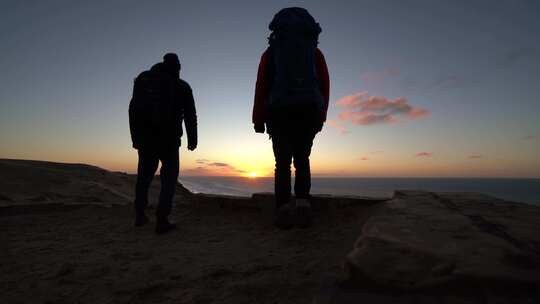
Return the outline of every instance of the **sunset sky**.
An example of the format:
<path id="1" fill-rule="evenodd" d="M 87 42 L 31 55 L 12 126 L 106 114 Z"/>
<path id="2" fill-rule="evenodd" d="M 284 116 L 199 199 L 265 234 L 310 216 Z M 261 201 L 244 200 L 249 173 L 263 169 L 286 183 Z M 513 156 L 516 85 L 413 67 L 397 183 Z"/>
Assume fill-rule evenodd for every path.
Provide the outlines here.
<path id="1" fill-rule="evenodd" d="M 254 134 L 251 115 L 257 68 L 261 54 L 267 46 L 268 24 L 276 12 L 283 7 L 300 6 L 308 9 L 321 25 L 320 46 L 329 67 L 331 86 L 329 121 L 315 140 L 311 159 L 313 175 L 325 176 L 534 177 L 540 177 L 540 14 L 540 2 L 515 0 L 502 1 L 379 1 L 54 1 L 23 1 L 7 0 L 0 3 L 0 86 L 0 158 L 18 158 L 94 164 L 112 170 L 134 172 L 138 154 L 131 147 L 128 123 L 128 107 L 134 76 L 158 62 L 166 52 L 178 52 L 182 65 L 181 77 L 189 82 L 194 92 L 199 121 L 199 148 L 193 152 L 181 147 L 181 175 L 248 175 L 269 176 L 273 174 L 273 156 L 268 135 Z"/>

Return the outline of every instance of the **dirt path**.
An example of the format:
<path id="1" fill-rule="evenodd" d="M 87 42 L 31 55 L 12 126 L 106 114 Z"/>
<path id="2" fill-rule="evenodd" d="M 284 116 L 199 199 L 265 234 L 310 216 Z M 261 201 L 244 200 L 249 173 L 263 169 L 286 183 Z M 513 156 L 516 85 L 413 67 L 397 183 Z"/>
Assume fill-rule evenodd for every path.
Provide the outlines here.
<path id="1" fill-rule="evenodd" d="M 314 228 L 304 230 L 281 231 L 274 228 L 266 214 L 255 209 L 244 210 L 214 207 L 200 208 L 197 202 L 177 207 L 173 216 L 179 224 L 179 229 L 169 235 L 155 236 L 152 225 L 140 228 L 133 228 L 131 208 L 126 206 L 108 208 L 93 206 L 58 208 L 45 212 L 4 213 L 0 218 L 1 243 L 8 246 L 0 252 L 0 302 L 5 303 L 310 303 L 319 287 L 321 278 L 327 275 L 340 275 L 345 255 L 349 252 L 363 225 L 363 214 L 367 214 L 367 206 L 350 206 L 316 215 Z"/>

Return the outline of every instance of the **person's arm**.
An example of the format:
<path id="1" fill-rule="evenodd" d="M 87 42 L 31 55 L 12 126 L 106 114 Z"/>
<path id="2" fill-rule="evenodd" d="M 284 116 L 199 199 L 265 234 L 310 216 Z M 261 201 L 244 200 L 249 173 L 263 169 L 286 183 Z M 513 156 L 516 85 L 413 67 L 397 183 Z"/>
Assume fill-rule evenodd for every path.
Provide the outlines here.
<path id="1" fill-rule="evenodd" d="M 138 93 L 137 79 L 135 79 L 134 84 L 132 97 L 130 101 L 128 113 L 129 113 L 129 121 L 130 133 L 132 141 L 132 145 L 134 149 L 139 149 L 141 144 L 141 138 L 139 122 L 136 106 L 136 97 Z"/>
<path id="2" fill-rule="evenodd" d="M 196 148 L 198 143 L 197 132 L 197 118 L 195 104 L 192 91 L 188 84 L 186 85 L 186 93 L 184 107 L 184 122 L 188 139 L 188 149 L 192 151 Z"/>
<path id="3" fill-rule="evenodd" d="M 321 90 L 324 100 L 324 108 L 322 120 L 323 122 L 326 121 L 327 113 L 329 104 L 330 86 L 329 74 L 328 69 L 323 53 L 317 47 L 316 54 L 316 63 L 317 73 Z"/>
<path id="4" fill-rule="evenodd" d="M 255 131 L 259 133 L 264 133 L 264 124 L 266 120 L 265 101 L 268 97 L 270 89 L 270 84 L 269 80 L 267 76 L 268 56 L 268 50 L 262 54 L 258 69 L 256 85 L 254 101 L 252 116 L 252 121 L 254 125 Z"/>

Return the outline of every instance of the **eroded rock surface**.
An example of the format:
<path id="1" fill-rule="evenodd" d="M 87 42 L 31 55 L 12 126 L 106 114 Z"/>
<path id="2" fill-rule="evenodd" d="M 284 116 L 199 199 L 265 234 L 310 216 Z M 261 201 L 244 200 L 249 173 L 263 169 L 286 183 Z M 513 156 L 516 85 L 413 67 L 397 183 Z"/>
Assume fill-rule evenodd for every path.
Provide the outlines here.
<path id="1" fill-rule="evenodd" d="M 397 191 L 394 199 L 381 203 L 381 207 L 367 220 L 353 249 L 347 256 L 346 269 L 349 282 L 358 289 L 363 289 L 368 285 L 381 287 L 388 291 L 405 292 L 420 292 L 436 288 L 469 289 L 473 287 L 484 288 L 496 288 L 503 285 L 506 290 L 519 289 L 534 289 L 540 287 L 540 208 L 524 204 L 507 202 L 483 195 L 471 193 L 434 193 L 415 191 Z"/>

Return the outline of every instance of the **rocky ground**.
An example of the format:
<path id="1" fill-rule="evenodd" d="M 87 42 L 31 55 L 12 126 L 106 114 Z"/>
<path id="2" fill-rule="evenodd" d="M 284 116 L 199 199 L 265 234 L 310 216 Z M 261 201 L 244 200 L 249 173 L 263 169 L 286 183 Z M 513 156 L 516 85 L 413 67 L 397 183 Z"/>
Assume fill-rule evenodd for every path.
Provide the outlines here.
<path id="1" fill-rule="evenodd" d="M 504 202 L 479 194 L 399 192 L 391 200 L 350 197 L 320 196 L 314 199 L 314 226 L 309 229 L 278 230 L 271 225 L 272 195 L 256 194 L 251 199 L 208 195 L 193 195 L 179 185 L 173 217 L 179 224 L 178 230 L 163 236 L 155 236 L 152 224 L 139 228 L 132 227 L 131 198 L 134 176 L 110 172 L 91 166 L 25 161 L 0 160 L 0 241 L 3 247 L 0 253 L 0 303 L 435 303 L 539 303 L 540 261 L 540 208 L 517 203 Z M 156 198 L 159 184 L 157 180 L 150 193 Z"/>

